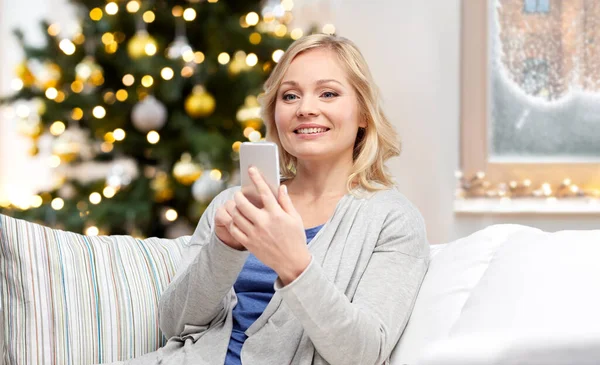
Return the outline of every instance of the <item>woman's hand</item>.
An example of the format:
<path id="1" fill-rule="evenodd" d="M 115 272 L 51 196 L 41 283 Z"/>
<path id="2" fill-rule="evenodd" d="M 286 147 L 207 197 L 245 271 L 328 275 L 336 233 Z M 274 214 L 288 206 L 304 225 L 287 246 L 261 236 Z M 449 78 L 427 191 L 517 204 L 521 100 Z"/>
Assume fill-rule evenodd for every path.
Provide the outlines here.
<path id="1" fill-rule="evenodd" d="M 229 229 L 232 223 L 232 213 L 236 211 L 236 203 L 232 200 L 228 200 L 225 204 L 218 208 L 215 217 L 215 232 L 218 238 L 222 241 L 229 246 L 233 248 L 241 251 L 245 250 L 244 246 L 242 245 L 230 234 Z"/>
<path id="2" fill-rule="evenodd" d="M 262 262 L 274 270 L 285 286 L 297 278 L 306 268 L 310 262 L 311 256 L 307 246 L 305 233 L 302 218 L 295 209 L 288 195 L 286 186 L 281 186 L 276 199 L 269 187 L 256 168 L 249 168 L 249 174 L 258 191 L 263 207 L 259 208 L 250 202 L 240 191 L 234 195 L 235 209 L 231 215 L 232 221 L 229 231 L 232 237 L 252 253 Z"/>

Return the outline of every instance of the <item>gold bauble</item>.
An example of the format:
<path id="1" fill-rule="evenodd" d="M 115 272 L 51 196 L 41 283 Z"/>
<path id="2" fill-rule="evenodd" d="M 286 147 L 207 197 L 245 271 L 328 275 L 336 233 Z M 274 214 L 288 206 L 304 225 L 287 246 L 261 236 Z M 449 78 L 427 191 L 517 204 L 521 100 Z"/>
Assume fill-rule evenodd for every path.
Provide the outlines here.
<path id="1" fill-rule="evenodd" d="M 191 157 L 188 153 L 184 153 L 179 161 L 174 165 L 173 170 L 173 174 L 176 180 L 182 184 L 186 185 L 190 185 L 194 183 L 202 174 L 202 169 L 200 165 L 192 161 Z"/>
<path id="2" fill-rule="evenodd" d="M 32 86 L 35 82 L 35 78 L 25 62 L 23 62 L 18 65 L 17 66 L 15 72 L 18 78 L 23 82 L 23 86 L 28 87 Z"/>
<path id="3" fill-rule="evenodd" d="M 146 49 L 146 45 L 152 44 L 157 48 L 157 44 L 156 40 L 145 31 L 138 31 L 130 40 L 127 45 L 128 53 L 131 58 L 136 59 L 142 57 L 147 56 Z"/>
<path id="4" fill-rule="evenodd" d="M 161 171 L 156 174 L 155 178 L 151 181 L 150 185 L 154 193 L 154 197 L 157 202 L 161 203 L 169 200 L 173 197 L 174 193 L 173 189 L 171 188 L 167 174 L 163 171 Z"/>
<path id="5" fill-rule="evenodd" d="M 210 93 L 206 92 L 202 86 L 196 86 L 186 100 L 184 106 L 187 113 L 190 117 L 196 118 L 205 117 L 213 113 L 216 103 L 214 97 Z"/>

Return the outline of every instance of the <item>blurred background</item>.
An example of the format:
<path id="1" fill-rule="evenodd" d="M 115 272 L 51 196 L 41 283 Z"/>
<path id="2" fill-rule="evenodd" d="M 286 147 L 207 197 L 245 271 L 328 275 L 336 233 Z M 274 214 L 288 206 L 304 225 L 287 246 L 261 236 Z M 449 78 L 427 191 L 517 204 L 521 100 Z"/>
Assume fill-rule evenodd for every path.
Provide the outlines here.
<path id="1" fill-rule="evenodd" d="M 219 191 L 237 183 L 237 150 L 241 142 L 261 140 L 265 131 L 259 117 L 256 99 L 269 73 L 292 40 L 313 33 L 333 33 L 352 39 L 365 55 L 382 95 L 384 108 L 402 137 L 403 154 L 387 163 L 401 191 L 423 212 L 432 244 L 450 241 L 495 223 L 525 224 L 549 230 L 596 228 L 600 219 L 600 125 L 598 115 L 599 58 L 595 56 L 600 7 L 595 1 L 525 0 L 300 0 L 236 1 L 232 0 L 130 1 L 0 0 L 0 205 L 2 213 L 77 232 L 89 234 L 130 234 L 141 237 L 174 237 L 191 234 L 204 208 Z"/>

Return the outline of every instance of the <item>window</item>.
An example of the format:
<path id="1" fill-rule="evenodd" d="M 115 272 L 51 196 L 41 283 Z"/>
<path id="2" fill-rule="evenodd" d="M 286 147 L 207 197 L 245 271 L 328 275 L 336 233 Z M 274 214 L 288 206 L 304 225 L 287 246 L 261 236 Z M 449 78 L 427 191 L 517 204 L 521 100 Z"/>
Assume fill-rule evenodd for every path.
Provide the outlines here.
<path id="1" fill-rule="evenodd" d="M 523 12 L 526 13 L 549 13 L 550 9 L 550 0 L 526 0 L 524 1 Z"/>
<path id="2" fill-rule="evenodd" d="M 491 184 L 512 181 L 530 181 L 532 186 L 550 182 L 553 190 L 568 178 L 582 189 L 600 190 L 600 43 L 594 41 L 600 37 L 600 2 L 565 1 L 559 6 L 550 7 L 547 1 L 505 0 L 463 1 L 463 15 L 461 78 L 461 166 L 465 176 L 471 176 L 482 170 Z M 532 17 L 527 14 L 535 5 L 535 11 L 548 11 L 548 16 Z"/>

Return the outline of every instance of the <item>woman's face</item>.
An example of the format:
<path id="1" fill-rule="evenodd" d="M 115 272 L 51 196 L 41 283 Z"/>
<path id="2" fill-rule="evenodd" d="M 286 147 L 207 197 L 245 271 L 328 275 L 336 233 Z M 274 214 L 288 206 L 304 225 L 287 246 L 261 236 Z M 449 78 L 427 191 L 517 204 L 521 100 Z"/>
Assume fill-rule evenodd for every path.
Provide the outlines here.
<path id="1" fill-rule="evenodd" d="M 307 51 L 295 57 L 283 78 L 282 83 L 278 91 L 275 112 L 275 122 L 279 138 L 284 149 L 299 160 L 323 160 L 340 157 L 348 154 L 351 160 L 358 127 L 366 127 L 366 122 L 359 119 L 359 110 L 356 92 L 347 79 L 346 74 L 331 51 L 320 48 Z"/>

